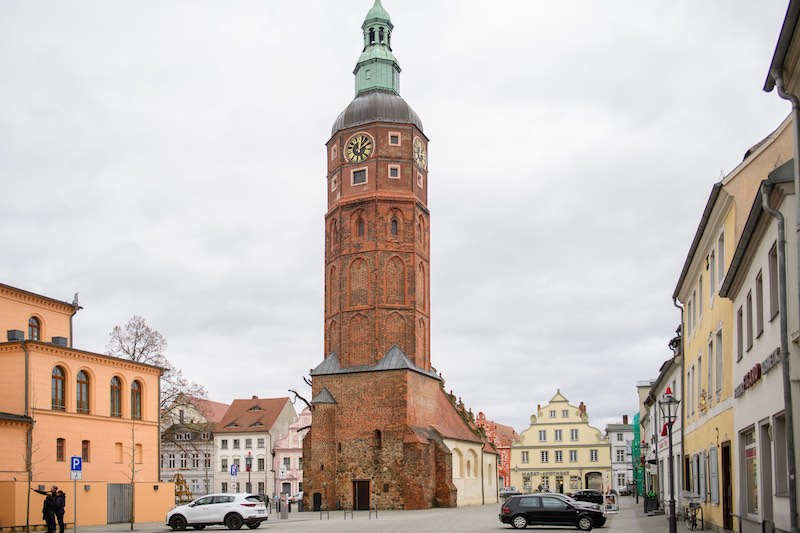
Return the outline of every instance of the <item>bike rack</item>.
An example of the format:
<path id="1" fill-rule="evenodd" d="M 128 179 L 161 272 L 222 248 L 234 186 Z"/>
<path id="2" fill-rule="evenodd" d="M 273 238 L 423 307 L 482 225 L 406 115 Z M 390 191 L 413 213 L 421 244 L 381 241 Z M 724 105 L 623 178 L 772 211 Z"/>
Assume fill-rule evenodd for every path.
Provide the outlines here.
<path id="1" fill-rule="evenodd" d="M 378 510 L 377 505 L 376 505 L 369 509 L 369 519 L 372 519 L 372 514 L 374 510 L 375 517 L 377 520 L 378 515 Z M 773 529 L 773 533 L 774 533 L 774 527 Z"/>

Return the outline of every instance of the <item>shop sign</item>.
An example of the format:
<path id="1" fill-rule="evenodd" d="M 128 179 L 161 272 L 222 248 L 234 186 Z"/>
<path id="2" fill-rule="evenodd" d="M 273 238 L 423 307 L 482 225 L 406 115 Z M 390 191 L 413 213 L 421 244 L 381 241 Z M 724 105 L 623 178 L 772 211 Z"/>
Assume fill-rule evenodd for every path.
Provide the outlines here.
<path id="1" fill-rule="evenodd" d="M 735 388 L 734 397 L 737 398 L 754 385 L 767 373 L 777 366 L 778 362 L 780 362 L 780 349 L 776 348 L 773 352 L 768 355 L 761 363 L 756 363 L 743 377 L 742 383 L 741 383 Z"/>

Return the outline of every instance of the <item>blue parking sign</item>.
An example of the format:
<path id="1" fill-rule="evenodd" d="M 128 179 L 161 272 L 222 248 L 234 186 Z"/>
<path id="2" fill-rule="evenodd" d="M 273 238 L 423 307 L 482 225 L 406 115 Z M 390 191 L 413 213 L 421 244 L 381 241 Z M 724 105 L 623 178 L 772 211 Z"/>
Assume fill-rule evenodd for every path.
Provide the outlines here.
<path id="1" fill-rule="evenodd" d="M 71 471 L 75 472 L 79 472 L 82 471 L 82 457 L 78 456 L 72 456 L 71 459 Z"/>

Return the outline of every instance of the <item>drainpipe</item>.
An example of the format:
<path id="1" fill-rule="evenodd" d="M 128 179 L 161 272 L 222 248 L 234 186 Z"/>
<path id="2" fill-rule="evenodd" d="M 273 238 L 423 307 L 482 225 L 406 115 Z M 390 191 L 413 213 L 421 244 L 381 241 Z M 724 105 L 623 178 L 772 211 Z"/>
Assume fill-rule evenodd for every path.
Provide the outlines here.
<path id="1" fill-rule="evenodd" d="M 685 400 L 684 393 L 686 386 L 684 382 L 684 364 L 685 360 L 684 351 L 684 308 L 677 303 L 677 299 L 673 296 L 673 304 L 681 313 L 680 351 L 681 361 L 680 379 L 681 387 L 681 396 L 683 399 L 680 404 L 681 415 L 680 434 L 680 440 L 681 464 L 679 466 L 681 474 L 680 476 L 682 485 L 686 487 L 686 472 L 684 468 L 685 460 L 684 428 L 685 412 Z"/>
<path id="2" fill-rule="evenodd" d="M 30 379 L 29 376 L 29 353 L 23 338 L 20 343 L 24 353 L 24 384 L 25 388 L 24 399 L 24 413 L 26 417 L 30 417 L 31 421 L 26 432 L 26 449 L 25 456 L 28 488 L 27 495 L 26 518 L 26 531 L 30 525 L 30 491 L 32 480 L 32 441 L 33 421 L 30 415 L 29 394 Z"/>
<path id="3" fill-rule="evenodd" d="M 763 182 L 761 186 L 762 206 L 766 212 L 777 220 L 778 236 L 777 251 L 779 282 L 780 346 L 783 375 L 784 399 L 784 405 L 786 424 L 787 463 L 789 479 L 790 531 L 794 533 L 798 532 L 797 509 L 796 473 L 791 385 L 788 332 L 787 299 L 787 290 L 785 256 L 786 241 L 785 234 L 785 221 L 781 212 L 772 208 L 769 201 L 770 188 Z M 793 113 L 797 110 L 796 97 L 793 104 Z M 795 169 L 797 169 L 798 160 L 795 156 Z M 782 84 L 778 84 L 780 94 L 782 90 Z M 795 196 L 799 196 L 797 189 L 795 189 Z M 794 179 L 797 180 L 797 172 Z"/>

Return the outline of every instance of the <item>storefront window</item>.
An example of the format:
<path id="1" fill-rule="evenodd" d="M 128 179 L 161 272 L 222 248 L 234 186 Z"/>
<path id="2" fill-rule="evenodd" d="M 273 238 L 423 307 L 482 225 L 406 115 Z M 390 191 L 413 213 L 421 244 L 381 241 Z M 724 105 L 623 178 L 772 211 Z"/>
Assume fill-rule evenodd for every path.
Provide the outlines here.
<path id="1" fill-rule="evenodd" d="M 759 510 L 758 505 L 758 481 L 757 452 L 755 436 L 755 430 L 751 429 L 742 435 L 745 452 L 744 464 L 745 476 L 745 491 L 747 510 L 748 514 L 758 514 Z"/>

